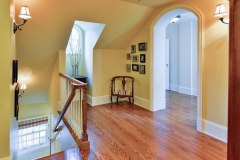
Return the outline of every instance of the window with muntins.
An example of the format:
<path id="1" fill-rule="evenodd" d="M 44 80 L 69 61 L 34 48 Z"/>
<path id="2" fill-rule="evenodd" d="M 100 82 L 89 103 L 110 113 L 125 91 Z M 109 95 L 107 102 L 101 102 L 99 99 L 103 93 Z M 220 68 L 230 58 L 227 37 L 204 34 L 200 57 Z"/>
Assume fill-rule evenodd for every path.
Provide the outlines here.
<path id="1" fill-rule="evenodd" d="M 81 28 L 79 26 L 75 25 L 74 25 L 72 29 L 72 30 L 68 43 L 66 50 L 66 54 L 82 54 L 83 52 L 83 32 Z"/>
<path id="2" fill-rule="evenodd" d="M 22 152 L 27 151 L 41 147 L 49 144 L 49 133 L 48 116 L 43 116 L 45 117 L 39 117 L 31 119 L 23 120 L 18 122 L 19 138 L 19 151 Z"/>

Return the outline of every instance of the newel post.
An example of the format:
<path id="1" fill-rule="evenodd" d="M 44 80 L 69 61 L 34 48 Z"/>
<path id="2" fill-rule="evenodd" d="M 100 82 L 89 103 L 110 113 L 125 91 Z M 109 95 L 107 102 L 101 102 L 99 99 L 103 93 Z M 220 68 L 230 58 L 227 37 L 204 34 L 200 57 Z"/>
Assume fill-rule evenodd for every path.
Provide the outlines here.
<path id="1" fill-rule="evenodd" d="M 82 141 L 84 142 L 88 141 L 87 126 L 87 86 L 84 86 L 83 91 L 83 103 L 82 101 L 83 105 L 83 110 L 82 108 L 83 112 L 83 118 L 82 116 L 83 124 L 83 130 L 82 137 L 83 135 Z"/>

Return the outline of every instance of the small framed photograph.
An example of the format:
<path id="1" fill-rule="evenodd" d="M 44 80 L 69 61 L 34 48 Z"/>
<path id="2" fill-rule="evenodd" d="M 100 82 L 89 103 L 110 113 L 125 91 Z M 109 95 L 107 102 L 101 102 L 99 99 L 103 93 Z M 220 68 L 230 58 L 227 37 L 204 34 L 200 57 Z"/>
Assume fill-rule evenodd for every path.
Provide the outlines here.
<path id="1" fill-rule="evenodd" d="M 127 53 L 127 60 L 131 60 L 131 54 L 129 53 Z"/>
<path id="2" fill-rule="evenodd" d="M 140 42 L 142 43 L 138 43 L 138 47 L 139 51 L 146 51 L 147 49 L 147 43 L 145 42 Z"/>
<path id="3" fill-rule="evenodd" d="M 131 64 L 126 64 L 126 70 L 127 72 L 131 72 Z"/>
<path id="4" fill-rule="evenodd" d="M 139 73 L 141 74 L 145 74 L 145 65 L 139 65 Z"/>
<path id="5" fill-rule="evenodd" d="M 136 45 L 131 45 L 131 53 L 136 53 Z"/>
<path id="6" fill-rule="evenodd" d="M 139 65 L 137 64 L 132 64 L 132 71 L 139 71 Z"/>
<path id="7" fill-rule="evenodd" d="M 145 63 L 146 62 L 146 58 L 145 54 L 140 54 L 140 63 Z"/>
<path id="8" fill-rule="evenodd" d="M 132 58 L 132 62 L 138 62 L 138 56 L 137 55 L 133 55 Z"/>

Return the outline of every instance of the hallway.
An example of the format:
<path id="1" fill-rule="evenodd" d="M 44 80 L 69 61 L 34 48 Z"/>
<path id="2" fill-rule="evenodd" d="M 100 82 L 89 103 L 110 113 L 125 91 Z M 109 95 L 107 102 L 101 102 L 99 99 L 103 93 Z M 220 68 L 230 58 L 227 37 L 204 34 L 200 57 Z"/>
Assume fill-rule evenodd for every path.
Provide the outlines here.
<path id="1" fill-rule="evenodd" d="M 135 105 L 135 110 L 131 110 L 127 102 L 122 102 L 113 105 L 111 109 L 109 104 L 93 107 L 89 107 L 88 116 L 88 132 L 92 150 L 99 159 L 150 159 L 157 160 L 155 159 L 172 160 L 176 159 L 187 160 L 195 160 L 199 159 L 210 160 L 222 160 L 226 159 L 227 145 L 220 141 L 201 133 L 197 132 L 196 128 L 197 98 L 194 96 L 190 96 L 171 91 L 166 91 L 167 106 L 165 110 L 155 112 L 153 113 Z"/>
<path id="2" fill-rule="evenodd" d="M 134 106 L 135 110 L 132 110 L 127 101 L 123 101 L 113 105 L 111 109 L 110 104 L 102 105 L 88 108 L 88 133 L 91 146 L 90 147 L 90 151 L 81 151 L 79 156 L 78 149 L 72 149 L 60 154 L 56 156 L 52 155 L 51 160 L 55 159 L 74 160 L 83 159 L 96 160 L 100 159 L 117 160 L 121 159 L 126 160 L 134 159 L 135 160 L 146 160 L 144 159 L 159 160 L 226 160 L 227 152 L 227 146 L 225 143 L 201 133 L 197 132 L 196 127 L 197 99 L 195 96 L 191 96 L 171 91 L 166 91 L 167 106 L 165 110 L 155 112 L 151 112 L 138 106 Z"/>

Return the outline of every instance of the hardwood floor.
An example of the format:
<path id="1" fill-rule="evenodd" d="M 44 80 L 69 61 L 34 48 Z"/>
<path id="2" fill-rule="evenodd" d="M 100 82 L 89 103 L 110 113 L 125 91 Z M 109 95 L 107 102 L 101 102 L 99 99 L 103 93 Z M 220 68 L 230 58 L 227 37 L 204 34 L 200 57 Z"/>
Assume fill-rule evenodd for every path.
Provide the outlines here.
<path id="1" fill-rule="evenodd" d="M 88 107 L 88 133 L 91 146 L 90 145 L 91 150 L 87 152 L 81 152 L 82 159 L 99 160 L 105 159 L 112 160 L 163 160 L 214 160 L 225 160 L 227 153 L 227 147 L 225 143 L 210 137 L 202 133 L 197 132 L 196 127 L 196 115 L 197 111 L 196 101 L 197 101 L 196 97 L 186 95 L 167 91 L 167 106 L 165 110 L 153 112 L 144 109 L 138 106 L 135 106 L 133 111 L 127 102 L 120 102 L 111 108 L 109 104 L 92 107 Z"/>

